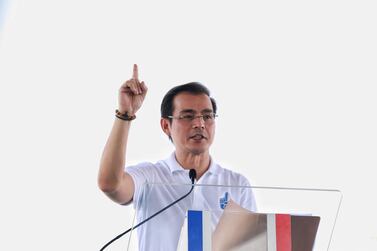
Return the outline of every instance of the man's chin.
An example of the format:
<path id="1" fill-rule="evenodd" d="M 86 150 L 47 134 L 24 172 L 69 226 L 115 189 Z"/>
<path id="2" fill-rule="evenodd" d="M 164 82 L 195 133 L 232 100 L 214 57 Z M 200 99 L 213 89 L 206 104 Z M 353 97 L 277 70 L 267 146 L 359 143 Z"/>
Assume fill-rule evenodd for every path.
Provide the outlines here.
<path id="1" fill-rule="evenodd" d="M 190 152 L 195 155 L 199 155 L 207 152 L 209 150 L 206 148 L 192 148 L 191 147 Z"/>

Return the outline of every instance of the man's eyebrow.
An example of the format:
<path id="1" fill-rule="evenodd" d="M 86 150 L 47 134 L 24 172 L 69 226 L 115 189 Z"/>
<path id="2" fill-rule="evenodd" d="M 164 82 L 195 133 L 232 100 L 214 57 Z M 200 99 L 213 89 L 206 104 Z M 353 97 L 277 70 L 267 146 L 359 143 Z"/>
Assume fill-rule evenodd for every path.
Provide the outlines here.
<path id="1" fill-rule="evenodd" d="M 213 111 L 214 110 L 210 109 L 206 108 L 208 109 L 204 109 L 200 112 L 205 113 L 212 113 Z"/>
<path id="2" fill-rule="evenodd" d="M 192 109 L 183 109 L 185 110 L 181 110 L 180 113 L 196 113 L 196 111 Z"/>
<path id="3" fill-rule="evenodd" d="M 185 110 L 181 110 L 180 113 L 197 113 L 197 111 L 192 109 L 183 109 Z M 203 113 L 209 113 L 213 112 L 213 110 L 208 108 L 204 109 L 200 112 Z"/>

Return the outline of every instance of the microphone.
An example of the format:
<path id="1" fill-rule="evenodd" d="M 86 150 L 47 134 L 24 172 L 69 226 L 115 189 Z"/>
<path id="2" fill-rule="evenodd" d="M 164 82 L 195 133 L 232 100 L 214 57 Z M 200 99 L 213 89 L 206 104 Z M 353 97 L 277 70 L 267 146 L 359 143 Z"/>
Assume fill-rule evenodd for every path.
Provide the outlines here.
<path id="1" fill-rule="evenodd" d="M 116 240 L 120 238 L 132 230 L 135 229 L 151 219 L 180 201 L 186 197 L 191 193 L 194 188 L 195 179 L 196 177 L 196 173 L 195 169 L 190 169 L 189 173 L 190 181 L 191 179 L 192 186 L 189 192 L 180 198 L 163 208 L 146 219 L 139 223 L 135 226 L 130 228 L 117 236 L 103 246 L 100 250 L 101 251 L 105 250 L 106 246 L 107 247 Z"/>
<path id="2" fill-rule="evenodd" d="M 191 180 L 192 184 L 194 184 L 194 180 L 196 179 L 196 170 L 194 169 L 190 169 L 189 174 L 189 176 Z"/>

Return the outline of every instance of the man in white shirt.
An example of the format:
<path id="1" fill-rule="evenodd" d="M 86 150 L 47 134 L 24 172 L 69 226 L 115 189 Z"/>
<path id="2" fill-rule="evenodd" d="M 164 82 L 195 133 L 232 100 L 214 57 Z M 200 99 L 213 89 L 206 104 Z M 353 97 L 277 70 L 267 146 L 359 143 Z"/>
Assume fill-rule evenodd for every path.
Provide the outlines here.
<path id="1" fill-rule="evenodd" d="M 228 186 L 249 186 L 249 182 L 244 176 L 221 167 L 212 160 L 209 153 L 209 149 L 213 141 L 215 133 L 216 102 L 210 95 L 208 89 L 199 83 L 194 82 L 172 88 L 165 96 L 161 105 L 161 128 L 175 146 L 175 152 L 168 158 L 155 163 L 143 163 L 124 169 L 128 135 L 131 123 L 142 104 L 147 92 L 147 88 L 144 82 L 139 80 L 137 65 L 134 65 L 133 76 L 120 87 L 118 100 L 119 105 L 113 127 L 103 152 L 101 160 L 98 181 L 99 187 L 106 195 L 119 204 L 127 204 L 133 201 L 134 207 L 137 211 L 137 218 L 139 222 L 143 220 L 188 192 L 187 190 L 191 186 L 180 186 L 176 184 L 191 184 L 188 172 L 191 168 L 196 170 L 196 183 L 204 186 L 196 186 L 192 193 L 173 207 L 139 228 L 139 250 L 161 250 L 168 251 L 176 249 L 186 209 L 205 209 L 217 211 L 212 216 L 213 226 L 218 221 L 221 212 L 230 198 L 242 206 L 251 210 L 255 210 L 255 202 L 251 189 L 242 189 Z M 175 185 L 160 185 L 145 186 L 146 183 L 175 184 Z M 212 185 L 224 185 L 219 187 Z"/>

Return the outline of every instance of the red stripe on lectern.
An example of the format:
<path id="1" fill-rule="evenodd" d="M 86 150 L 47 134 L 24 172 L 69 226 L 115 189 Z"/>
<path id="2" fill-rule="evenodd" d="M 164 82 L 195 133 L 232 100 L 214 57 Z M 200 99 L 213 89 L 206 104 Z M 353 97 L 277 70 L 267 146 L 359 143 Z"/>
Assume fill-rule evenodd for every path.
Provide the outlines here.
<path id="1" fill-rule="evenodd" d="M 286 214 L 276 214 L 275 223 L 276 221 L 276 245 L 277 251 L 292 251 L 291 238 L 291 216 Z"/>

